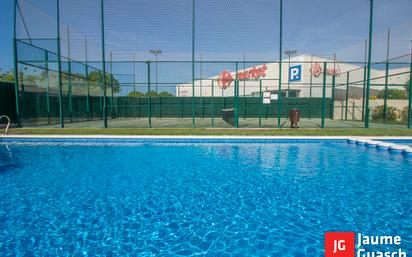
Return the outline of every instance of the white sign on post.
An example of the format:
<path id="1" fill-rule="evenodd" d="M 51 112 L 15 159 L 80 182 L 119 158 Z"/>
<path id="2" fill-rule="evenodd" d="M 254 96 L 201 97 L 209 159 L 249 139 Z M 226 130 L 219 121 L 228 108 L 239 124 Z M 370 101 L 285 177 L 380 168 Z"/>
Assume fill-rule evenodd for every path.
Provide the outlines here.
<path id="1" fill-rule="evenodd" d="M 269 92 L 263 92 L 263 98 L 270 98 L 271 93 Z"/>
<path id="2" fill-rule="evenodd" d="M 278 100 L 278 94 L 271 94 L 271 95 L 270 99 L 273 100 Z"/>
<path id="3" fill-rule="evenodd" d="M 270 104 L 270 100 L 271 102 L 270 98 L 263 98 L 263 104 Z"/>

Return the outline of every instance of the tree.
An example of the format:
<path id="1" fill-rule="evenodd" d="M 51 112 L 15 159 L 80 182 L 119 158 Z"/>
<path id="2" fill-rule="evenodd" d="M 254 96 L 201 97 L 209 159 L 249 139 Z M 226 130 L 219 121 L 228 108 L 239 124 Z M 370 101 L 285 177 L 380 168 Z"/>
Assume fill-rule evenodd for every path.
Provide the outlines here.
<path id="1" fill-rule="evenodd" d="M 137 91 L 133 92 L 128 93 L 127 97 L 128 96 L 133 97 L 144 97 L 145 95 L 144 93 Z"/>
<path id="2" fill-rule="evenodd" d="M 410 82 L 410 78 L 406 83 L 404 87 L 405 87 L 406 95 L 409 96 L 409 92 Z"/>
<path id="3" fill-rule="evenodd" d="M 148 97 L 146 96 L 155 97 L 172 97 L 174 96 L 170 93 L 165 91 L 158 93 L 154 92 L 156 91 L 151 91 L 144 93 L 137 91 L 135 92 L 131 92 L 126 96 L 135 97 Z"/>
<path id="4" fill-rule="evenodd" d="M 10 71 L 4 72 L 0 70 L 0 81 L 13 82 L 14 80 L 14 76 L 12 72 Z"/>
<path id="5" fill-rule="evenodd" d="M 88 74 L 88 80 L 96 82 L 98 82 L 98 83 L 102 81 L 102 75 L 103 75 L 101 71 L 93 71 Z M 115 93 L 119 93 L 120 91 L 120 85 L 119 81 L 115 78 L 113 78 L 113 92 Z M 106 75 L 106 85 L 110 86 L 111 84 L 111 76 L 108 72 Z"/>
<path id="6" fill-rule="evenodd" d="M 167 97 L 174 96 L 168 92 L 165 91 L 158 93 L 154 91 L 148 91 L 150 92 L 146 93 L 146 96 L 157 97 Z"/>
<path id="7" fill-rule="evenodd" d="M 157 96 L 162 97 L 173 97 L 173 95 L 171 93 L 164 91 L 157 94 L 159 95 Z"/>
<path id="8" fill-rule="evenodd" d="M 387 92 L 387 99 L 405 99 L 407 98 L 407 94 L 406 94 L 405 90 L 397 89 L 388 89 Z M 385 97 L 385 90 L 380 90 L 377 96 L 378 99 L 384 99 Z"/>

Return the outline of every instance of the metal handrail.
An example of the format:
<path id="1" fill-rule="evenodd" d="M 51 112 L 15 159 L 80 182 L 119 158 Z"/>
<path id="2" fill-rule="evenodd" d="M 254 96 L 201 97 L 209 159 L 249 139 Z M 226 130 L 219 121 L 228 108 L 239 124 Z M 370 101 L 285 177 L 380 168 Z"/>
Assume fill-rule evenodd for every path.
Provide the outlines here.
<path id="1" fill-rule="evenodd" d="M 8 121 L 5 131 L 5 135 L 7 135 L 9 127 L 10 127 L 11 122 L 10 118 L 6 115 L 1 115 L 0 118 L 0 120 L 4 118 L 6 118 Z"/>

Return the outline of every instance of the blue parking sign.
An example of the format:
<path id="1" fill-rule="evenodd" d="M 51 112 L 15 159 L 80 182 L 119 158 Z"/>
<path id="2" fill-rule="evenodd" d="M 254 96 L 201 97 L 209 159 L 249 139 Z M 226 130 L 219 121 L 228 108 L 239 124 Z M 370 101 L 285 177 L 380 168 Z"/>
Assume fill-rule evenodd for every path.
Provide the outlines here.
<path id="1" fill-rule="evenodd" d="M 289 69 L 289 81 L 301 81 L 301 65 L 294 65 L 296 66 L 291 66 Z"/>

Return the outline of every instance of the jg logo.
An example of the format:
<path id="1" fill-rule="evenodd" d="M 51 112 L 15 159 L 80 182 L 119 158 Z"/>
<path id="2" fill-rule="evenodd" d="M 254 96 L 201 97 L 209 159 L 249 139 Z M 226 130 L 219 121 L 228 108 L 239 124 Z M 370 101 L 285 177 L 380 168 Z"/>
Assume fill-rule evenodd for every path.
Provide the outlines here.
<path id="1" fill-rule="evenodd" d="M 326 232 L 325 235 L 325 257 L 354 257 L 355 255 L 355 233 L 353 232 Z"/>
<path id="2" fill-rule="evenodd" d="M 301 81 L 301 65 L 297 65 L 295 66 L 291 66 L 289 69 L 289 81 Z"/>

